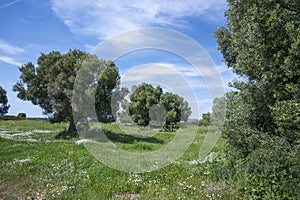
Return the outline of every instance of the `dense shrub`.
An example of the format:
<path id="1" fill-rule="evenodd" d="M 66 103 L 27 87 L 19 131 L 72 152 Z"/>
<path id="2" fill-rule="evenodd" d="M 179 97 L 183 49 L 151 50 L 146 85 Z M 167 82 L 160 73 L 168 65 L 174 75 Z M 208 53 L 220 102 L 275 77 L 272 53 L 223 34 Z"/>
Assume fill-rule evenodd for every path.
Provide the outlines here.
<path id="1" fill-rule="evenodd" d="M 244 157 L 242 152 L 229 146 L 221 153 L 218 156 L 213 162 L 206 166 L 210 172 L 217 181 L 225 181 L 229 184 L 232 191 L 238 191 L 239 195 L 242 199 L 300 199 L 300 195 L 299 191 L 300 185 L 300 171 L 299 167 L 300 159 L 300 150 L 299 146 L 292 148 L 286 140 L 276 136 L 272 137 L 267 136 L 260 140 L 260 145 L 253 152 L 249 153 L 247 157 Z"/>
<path id="2" fill-rule="evenodd" d="M 199 120 L 199 125 L 202 126 L 208 126 L 210 123 L 211 117 L 211 113 L 207 112 L 209 113 L 203 113 L 202 115 L 202 119 Z"/>

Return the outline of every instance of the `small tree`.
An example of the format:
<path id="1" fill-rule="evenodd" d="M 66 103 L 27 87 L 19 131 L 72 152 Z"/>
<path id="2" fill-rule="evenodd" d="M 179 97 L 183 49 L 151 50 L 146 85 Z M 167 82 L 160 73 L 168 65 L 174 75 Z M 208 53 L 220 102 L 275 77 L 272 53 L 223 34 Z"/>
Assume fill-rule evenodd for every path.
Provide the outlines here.
<path id="1" fill-rule="evenodd" d="M 129 96 L 131 101 L 129 105 L 129 113 L 131 116 L 133 121 L 139 125 L 141 126 L 145 126 L 149 125 L 150 120 L 149 111 L 151 107 L 152 106 L 159 103 L 160 96 L 162 95 L 162 89 L 159 85 L 155 88 L 151 85 L 149 84 L 143 83 L 142 84 L 138 86 L 134 86 L 132 89 L 133 93 Z"/>
<path id="2" fill-rule="evenodd" d="M 140 85 L 133 87 L 133 93 L 130 95 L 129 112 L 134 122 L 141 126 L 147 126 L 151 120 L 153 121 L 157 120 L 161 122 L 162 118 L 166 118 L 164 120 L 166 126 L 170 125 L 174 125 L 182 121 L 187 121 L 192 112 L 190 107 L 188 106 L 188 102 L 178 95 L 167 92 L 168 93 L 163 93 L 162 89 L 159 85 L 155 88 L 149 84 L 144 83 Z"/>
<path id="3" fill-rule="evenodd" d="M 189 116 L 191 115 L 191 109 L 188 105 L 187 100 L 186 102 L 183 98 L 176 94 L 173 94 L 168 92 L 163 94 L 162 94 L 160 98 L 160 105 L 162 105 L 166 110 L 166 124 L 168 125 L 176 123 L 182 121 L 187 121 Z"/>
<path id="4" fill-rule="evenodd" d="M 6 90 L 4 89 L 0 86 L 0 116 L 1 116 L 5 115 L 8 111 L 10 107 L 11 106 L 7 104 L 8 102 L 7 96 L 6 94 Z"/>
<path id="5" fill-rule="evenodd" d="M 208 126 L 210 123 L 211 117 L 211 113 L 207 112 L 208 113 L 204 113 L 202 114 L 202 118 L 203 119 L 199 120 L 199 125 L 202 126 Z"/>

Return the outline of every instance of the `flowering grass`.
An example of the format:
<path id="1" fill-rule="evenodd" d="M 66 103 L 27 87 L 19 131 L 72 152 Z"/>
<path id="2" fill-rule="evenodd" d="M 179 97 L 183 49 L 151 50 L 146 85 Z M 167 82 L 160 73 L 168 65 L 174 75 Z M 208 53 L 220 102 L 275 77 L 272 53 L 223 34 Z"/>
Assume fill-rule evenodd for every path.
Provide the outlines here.
<path id="1" fill-rule="evenodd" d="M 228 189 L 226 184 L 214 182 L 210 176 L 207 170 L 206 164 L 190 163 L 194 160 L 197 160 L 198 153 L 203 139 L 205 135 L 205 127 L 200 128 L 196 137 L 192 144 L 187 150 L 182 157 L 175 162 L 164 168 L 151 172 L 138 174 L 122 172 L 108 167 L 97 160 L 84 148 L 84 142 L 78 142 L 79 138 L 67 140 L 55 139 L 55 136 L 63 129 L 67 127 L 67 123 L 55 124 L 51 124 L 45 121 L 31 121 L 24 120 L 20 121 L 0 121 L 0 153 L 1 157 L 0 168 L 0 197 L 4 199 L 228 199 Z M 161 132 L 152 137 L 159 142 L 155 143 L 144 140 L 138 140 L 127 143 L 121 140 L 116 141 L 117 145 L 127 151 L 140 152 L 152 151 L 160 148 L 173 138 L 175 133 L 167 133 Z M 220 151 L 224 145 L 224 141 L 220 140 L 213 151 Z M 116 135 L 121 133 L 114 125 L 107 125 Z M 188 127 L 188 129 L 193 129 L 193 127 Z"/>

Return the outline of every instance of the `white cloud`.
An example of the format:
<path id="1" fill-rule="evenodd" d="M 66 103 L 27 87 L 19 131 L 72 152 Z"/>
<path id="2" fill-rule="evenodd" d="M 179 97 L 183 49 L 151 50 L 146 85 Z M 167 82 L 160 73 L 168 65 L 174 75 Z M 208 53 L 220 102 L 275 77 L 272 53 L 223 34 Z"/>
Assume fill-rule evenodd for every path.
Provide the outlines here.
<path id="1" fill-rule="evenodd" d="M 198 79 L 201 81 L 202 77 L 195 69 L 193 66 L 189 65 L 178 64 L 172 63 L 147 63 L 131 69 L 122 76 L 124 82 L 135 82 L 139 81 L 142 82 L 146 80 L 156 80 L 159 82 L 161 82 L 165 80 L 171 79 L 174 84 L 179 83 L 177 79 L 175 78 L 186 79 Z M 212 75 L 208 73 L 207 73 L 206 75 Z"/>
<path id="2" fill-rule="evenodd" d="M 186 99 L 189 103 L 192 108 L 193 113 L 191 118 L 198 118 L 199 112 L 206 112 L 210 111 L 212 103 L 213 98 L 215 97 L 213 92 L 217 90 L 219 94 L 223 94 L 227 86 L 219 83 L 218 81 L 211 81 L 209 85 L 205 79 L 209 77 L 212 77 L 216 76 L 216 73 L 206 74 L 208 77 L 204 77 L 199 74 L 191 65 L 187 65 L 171 63 L 148 63 L 136 67 L 129 70 L 121 76 L 121 87 L 125 87 L 130 88 L 134 85 L 137 85 L 143 82 L 149 83 L 155 85 L 159 85 L 166 90 L 170 92 L 178 94 Z"/>
<path id="3" fill-rule="evenodd" d="M 191 90 L 191 88 L 188 82 L 182 73 L 181 73 L 174 68 L 175 65 L 171 64 L 161 63 L 147 63 L 149 64 L 144 64 L 137 67 L 131 69 L 121 76 L 121 83 L 127 86 L 137 85 L 143 82 L 159 85 L 160 85 L 165 88 L 171 90 L 172 92 L 175 91 L 179 92 L 185 90 Z"/>
<path id="4" fill-rule="evenodd" d="M 23 64 L 10 57 L 6 56 L 0 55 L 0 61 L 13 65 L 20 66 Z"/>
<path id="5" fill-rule="evenodd" d="M 113 1 L 109 0 L 87 0 L 83 1 L 67 0 L 52 0 L 52 9 L 57 15 L 70 29 L 74 33 L 78 35 L 97 36 L 101 39 L 114 35 L 127 30 L 141 27 L 157 25 L 166 25 L 181 26 L 185 24 L 184 18 L 190 16 L 201 16 L 205 19 L 217 19 L 222 16 L 226 6 L 226 0 L 213 0 L 207 1 L 199 0 L 195 1 L 169 0 L 154 0 L 150 1 L 132 0 L 117 0 Z"/>
<path id="6" fill-rule="evenodd" d="M 1 39 L 0 40 L 0 51 L 11 54 L 16 54 L 25 53 L 26 51 L 25 49 L 15 46 L 12 45 L 8 43 Z"/>
<path id="7" fill-rule="evenodd" d="M 130 69 L 122 75 L 122 83 L 129 85 L 137 84 L 143 82 L 151 82 L 152 84 L 163 85 L 167 82 L 167 85 L 174 86 L 181 90 L 185 90 L 188 86 L 195 90 L 212 89 L 220 88 L 228 89 L 227 83 L 231 81 L 235 78 L 234 74 L 229 70 L 224 70 L 223 67 L 215 66 L 218 70 L 209 70 L 209 67 L 200 67 L 200 73 L 191 65 L 186 64 L 166 63 L 147 63 Z M 210 81 L 208 85 L 205 79 L 213 79 L 216 78 L 216 81 Z M 217 77 L 222 77 L 223 84 L 219 84 L 221 83 Z"/>
<path id="8" fill-rule="evenodd" d="M 13 0 L 15 1 L 11 1 L 5 2 L 5 1 L 1 4 L 0 5 L 0 9 L 4 8 L 17 3 L 21 1 L 22 0 Z"/>
<path id="9" fill-rule="evenodd" d="M 168 51 L 183 58 L 190 63 L 197 65 L 198 71 L 189 64 L 184 65 L 169 63 L 149 63 L 130 70 L 122 76 L 122 85 L 127 86 L 133 85 L 143 82 L 147 82 L 168 88 L 179 94 L 189 100 L 194 110 L 198 107 L 194 104 L 203 104 L 200 106 L 205 106 L 208 101 L 200 102 L 199 98 L 194 96 L 194 89 L 201 95 L 203 90 L 207 90 L 208 84 L 213 91 L 211 96 L 214 97 L 222 93 L 222 84 L 218 74 L 223 72 L 223 67 L 212 68 L 214 64 L 205 51 L 201 49 L 196 41 L 193 43 L 183 36 L 179 37 L 174 33 L 170 35 L 167 31 L 161 30 L 145 31 L 143 29 L 137 30 L 137 28 L 148 27 L 191 27 L 188 17 L 196 17 L 202 21 L 208 20 L 212 23 L 219 20 L 224 20 L 223 14 L 227 6 L 226 0 L 211 0 L 207 1 L 201 0 L 186 1 L 180 0 L 115 0 L 87 0 L 83 1 L 67 0 L 51 0 L 52 9 L 56 14 L 75 35 L 84 38 L 95 38 L 102 41 L 100 50 L 96 48 L 94 53 L 103 59 L 117 60 L 118 57 L 142 48 L 148 48 L 160 49 Z M 113 38 L 111 37 L 129 30 L 136 30 L 131 32 Z M 86 45 L 86 49 L 93 49 L 92 45 Z M 195 111 L 193 115 L 199 114 Z"/>
<path id="10" fill-rule="evenodd" d="M 130 88 L 134 85 L 137 85 L 144 82 L 154 85 L 159 85 L 166 91 L 178 94 L 183 97 L 189 102 L 192 109 L 193 113 L 198 114 L 198 108 L 196 98 L 194 91 L 189 82 L 181 73 L 172 67 L 171 68 L 172 64 L 160 63 L 152 63 L 148 64 L 145 64 L 137 67 L 130 70 L 126 73 L 121 76 L 121 87 L 125 87 Z"/>
<path id="11" fill-rule="evenodd" d="M 0 61 L 13 65 L 19 66 L 21 65 L 20 61 L 19 63 L 15 57 L 20 57 L 20 55 L 26 52 L 26 50 L 20 47 L 12 45 L 5 41 L 1 39 L 0 40 Z M 10 55 L 14 55 L 13 57 Z"/>

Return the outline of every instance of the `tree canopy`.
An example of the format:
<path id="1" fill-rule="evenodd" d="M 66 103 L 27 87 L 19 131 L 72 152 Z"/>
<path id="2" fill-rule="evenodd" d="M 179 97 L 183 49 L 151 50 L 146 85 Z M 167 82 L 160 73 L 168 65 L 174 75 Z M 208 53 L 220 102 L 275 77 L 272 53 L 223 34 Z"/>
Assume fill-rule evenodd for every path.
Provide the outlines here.
<path id="1" fill-rule="evenodd" d="M 279 109 L 283 112 L 291 112 L 283 115 L 295 116 L 299 111 L 300 87 L 300 23 L 299 19 L 300 15 L 300 5 L 299 1 L 259 1 L 255 2 L 243 0 L 239 1 L 228 0 L 229 6 L 226 16 L 228 19 L 228 26 L 218 29 L 215 34 L 218 40 L 219 47 L 224 57 L 226 64 L 234 69 L 236 73 L 247 78 L 247 81 L 241 82 L 235 82 L 231 85 L 240 91 L 235 97 L 230 97 L 230 102 L 237 101 L 244 105 L 243 108 L 249 107 L 248 111 L 237 111 L 245 114 L 242 124 L 247 125 L 250 129 L 275 135 L 284 135 L 292 144 L 294 140 L 289 139 L 290 133 L 287 132 L 283 133 L 282 124 L 278 122 L 276 113 Z M 284 111 L 278 107 L 285 104 L 288 107 L 297 107 L 298 109 L 288 109 Z M 233 124 L 236 120 L 227 120 L 231 127 L 235 129 L 241 127 Z M 229 110 L 232 112 L 238 109 L 238 102 Z M 293 126 L 294 129 L 299 131 L 299 126 Z M 236 117 L 242 117 L 236 112 Z"/>
<path id="2" fill-rule="evenodd" d="M 205 113 L 202 114 L 202 119 L 199 120 L 199 125 L 202 126 L 209 126 L 210 125 L 211 117 L 211 113 L 209 112 Z"/>
<path id="3" fill-rule="evenodd" d="M 18 93 L 17 95 L 20 99 L 30 101 L 35 105 L 39 105 L 43 110 L 44 114 L 52 115 L 53 122 L 70 121 L 69 131 L 76 131 L 75 123 L 74 123 L 71 103 L 74 84 L 77 72 L 81 66 L 85 59 L 94 60 L 91 63 L 102 70 L 107 69 L 103 72 L 103 76 L 99 78 L 97 91 L 95 95 L 97 112 L 99 118 L 104 121 L 113 120 L 112 117 L 110 106 L 107 102 L 111 95 L 113 88 L 118 86 L 119 80 L 118 70 L 113 62 L 100 60 L 95 56 L 76 49 L 63 54 L 57 51 L 53 51 L 47 54 L 42 53 L 37 61 L 37 67 L 34 66 L 32 62 L 22 65 L 19 69 L 21 73 L 19 81 L 14 85 L 13 90 Z"/>
<path id="4" fill-rule="evenodd" d="M 282 176 L 282 170 L 293 176 L 299 176 L 300 172 L 293 171 L 296 158 L 288 155 L 284 161 L 279 159 L 276 151 L 286 152 L 299 152 L 300 134 L 300 43 L 300 1 L 296 0 L 289 1 L 283 0 L 249 1 L 245 0 L 228 0 L 229 7 L 225 14 L 228 20 L 227 26 L 219 28 L 215 33 L 220 51 L 223 55 L 225 63 L 239 75 L 243 77 L 244 81 L 235 81 L 231 84 L 238 92 L 229 92 L 215 103 L 225 103 L 227 107 L 226 118 L 223 132 L 229 144 L 235 151 L 240 152 L 243 158 L 247 159 L 248 171 L 255 171 L 250 165 L 254 164 L 258 166 L 255 173 L 270 173 L 274 170 L 277 174 L 273 177 L 275 181 L 286 179 Z M 274 165 L 272 169 L 266 169 L 259 171 L 266 159 L 262 154 L 268 154 L 269 158 L 272 158 L 272 162 L 276 160 L 279 164 Z M 261 198 L 266 198 L 268 184 L 259 194 Z M 282 188 L 281 194 L 289 188 Z M 263 181 L 271 183 L 271 178 Z M 274 142 L 282 141 L 280 145 Z"/>
<path id="5" fill-rule="evenodd" d="M 118 109 L 117 104 L 112 102 L 112 100 L 114 92 L 119 92 L 118 87 L 120 84 L 120 78 L 119 73 L 117 68 L 113 62 L 109 62 L 111 63 L 107 63 L 106 68 L 101 75 L 98 80 L 98 85 L 95 94 L 95 107 L 97 114 L 98 120 L 106 123 L 115 121 L 116 113 Z"/>
<path id="6" fill-rule="evenodd" d="M 6 94 L 6 90 L 0 86 L 0 116 L 2 116 L 7 113 L 10 107 L 10 105 L 8 105 L 8 99 Z"/>
<path id="7" fill-rule="evenodd" d="M 165 94 L 160 86 L 154 87 L 150 84 L 143 83 L 133 87 L 132 92 L 130 96 L 129 111 L 130 116 L 134 122 L 141 126 L 147 126 L 150 122 L 154 123 L 170 125 L 170 124 L 182 121 L 187 121 L 189 116 L 191 115 L 191 109 L 188 105 L 188 102 L 178 95 L 167 92 Z"/>
<path id="8" fill-rule="evenodd" d="M 149 124 L 150 120 L 149 111 L 151 107 L 152 106 L 159 103 L 160 97 L 161 96 L 163 92 L 161 87 L 159 86 L 158 85 L 155 89 L 152 85 L 144 83 L 140 85 L 132 88 L 132 93 L 130 96 L 129 112 L 131 116 L 133 121 L 139 125 L 144 126 L 150 125 Z"/>

